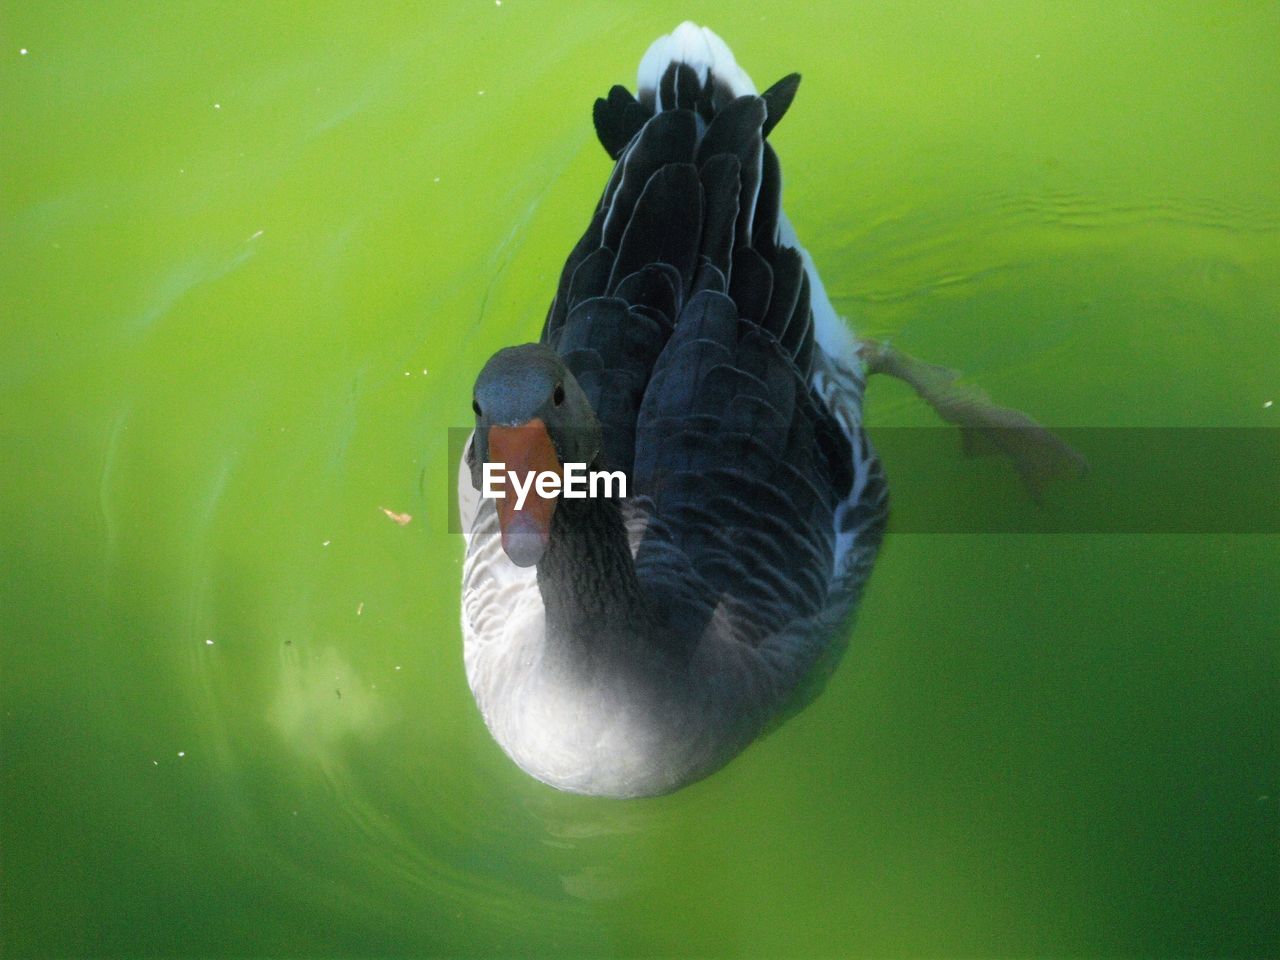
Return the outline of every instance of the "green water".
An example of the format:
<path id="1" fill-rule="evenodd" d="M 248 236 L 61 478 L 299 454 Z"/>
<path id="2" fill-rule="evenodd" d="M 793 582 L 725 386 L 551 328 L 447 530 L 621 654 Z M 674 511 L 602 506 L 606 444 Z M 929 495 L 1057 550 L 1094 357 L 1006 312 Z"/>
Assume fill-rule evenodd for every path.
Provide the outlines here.
<path id="1" fill-rule="evenodd" d="M 470 381 L 491 350 L 535 336 L 563 261 L 609 170 L 589 124 L 591 100 L 633 72 L 649 40 L 690 16 L 715 27 L 762 85 L 796 69 L 806 80 L 777 134 L 789 211 L 840 309 L 863 331 L 964 371 L 999 399 L 1056 426 L 1280 427 L 1280 7 L 1273 3 L 565 4 L 3 3 L 0 7 L 0 478 L 0 951 L 5 956 L 1261 956 L 1280 952 L 1279 549 L 1267 535 L 890 535 L 843 666 L 816 704 L 713 778 L 668 798 L 622 804 L 560 795 L 522 776 L 489 739 L 463 680 L 457 594 L 462 543 L 446 530 L 448 426 L 467 423 Z M 879 426 L 935 422 L 902 384 L 874 382 L 867 417 Z M 1006 467 L 975 460 L 976 489 L 1024 509 Z"/>

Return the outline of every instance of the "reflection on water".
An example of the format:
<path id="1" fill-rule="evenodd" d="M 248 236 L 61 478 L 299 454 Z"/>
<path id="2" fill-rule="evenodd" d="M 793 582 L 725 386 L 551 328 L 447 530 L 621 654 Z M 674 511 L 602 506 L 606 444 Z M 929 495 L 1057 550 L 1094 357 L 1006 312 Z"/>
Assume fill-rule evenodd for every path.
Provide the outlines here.
<path id="1" fill-rule="evenodd" d="M 268 715 L 289 747 L 327 771 L 333 767 L 335 748 L 345 748 L 351 740 L 360 745 L 373 739 L 387 723 L 383 702 L 376 698 L 377 685 L 360 676 L 335 648 L 329 647 L 303 659 L 287 640 L 282 652 L 279 694 Z"/>
<path id="2" fill-rule="evenodd" d="M 556 794 L 519 773 L 487 736 L 463 679 L 457 597 L 461 543 L 447 531 L 448 428 L 466 423 L 473 374 L 495 347 L 535 337 L 561 264 L 597 198 L 609 165 L 590 134 L 590 103 L 614 82 L 630 82 L 647 42 L 689 14 L 683 5 L 542 7 L 513 1 L 362 12 L 345 3 L 226 11 L 163 5 L 126 18 L 113 6 L 8 9 L 0 58 L 0 451 L 0 611 L 0 928 L 11 956 L 734 955 L 1276 954 L 1280 947 L 1271 901 L 1280 815 L 1274 674 L 1279 588 L 1274 535 L 894 534 L 872 579 L 847 658 L 818 702 L 720 773 L 671 797 L 621 804 Z M 840 310 L 912 354 L 961 369 L 1000 401 L 1056 427 L 1277 427 L 1280 211 L 1274 9 L 1028 5 L 710 7 L 701 11 L 763 84 L 798 68 L 806 78 L 778 138 L 790 211 Z M 970 490 L 984 515 L 1032 515 L 1007 469 L 955 459 L 945 492 L 901 483 L 920 517 Z M 871 388 L 872 427 L 937 425 L 899 383 Z M 1072 495 L 1121 488 L 1139 506 L 1152 474 L 1120 471 Z M 1230 490 L 1228 463 L 1186 463 L 1205 482 L 1159 488 Z"/>

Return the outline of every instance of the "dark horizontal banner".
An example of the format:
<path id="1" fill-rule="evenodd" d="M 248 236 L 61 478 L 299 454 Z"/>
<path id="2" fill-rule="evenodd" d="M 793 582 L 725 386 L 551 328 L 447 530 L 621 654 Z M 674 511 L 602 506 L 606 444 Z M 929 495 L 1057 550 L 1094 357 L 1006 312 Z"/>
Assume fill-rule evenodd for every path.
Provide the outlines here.
<path id="1" fill-rule="evenodd" d="M 1066 428 L 1053 431 L 1014 429 L 985 431 L 980 437 L 966 437 L 956 428 L 935 428 L 881 428 L 868 430 L 888 477 L 891 504 L 889 532 L 905 534 L 1110 534 L 1280 534 L 1280 428 Z M 455 493 L 456 469 L 471 428 L 450 429 L 449 530 L 460 531 Z"/>

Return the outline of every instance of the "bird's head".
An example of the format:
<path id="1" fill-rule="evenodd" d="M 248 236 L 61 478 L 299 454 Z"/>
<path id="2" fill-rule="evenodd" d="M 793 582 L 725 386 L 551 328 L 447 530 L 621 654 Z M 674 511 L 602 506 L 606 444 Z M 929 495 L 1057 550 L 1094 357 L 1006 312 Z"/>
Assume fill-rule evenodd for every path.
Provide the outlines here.
<path id="1" fill-rule="evenodd" d="M 564 463 L 593 464 L 601 448 L 601 427 L 585 394 L 557 354 L 546 345 L 529 343 L 502 349 L 493 355 L 478 375 L 473 392 L 474 429 L 472 481 L 477 489 L 483 489 L 484 463 L 500 464 L 505 496 L 496 501 L 504 551 L 517 566 L 532 566 L 540 560 L 549 544 L 551 523 L 558 498 L 539 496 L 532 478 L 548 471 L 562 476 Z M 508 479 L 529 487 L 523 505 L 517 509 L 516 493 Z"/>

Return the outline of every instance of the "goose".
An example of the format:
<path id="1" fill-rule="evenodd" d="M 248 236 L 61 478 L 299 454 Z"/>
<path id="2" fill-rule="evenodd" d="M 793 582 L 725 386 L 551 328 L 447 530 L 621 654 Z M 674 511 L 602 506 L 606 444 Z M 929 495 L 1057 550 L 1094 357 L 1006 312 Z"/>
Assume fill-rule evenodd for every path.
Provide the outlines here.
<path id="1" fill-rule="evenodd" d="M 884 472 L 862 423 L 863 390 L 871 372 L 905 378 L 952 423 L 999 436 L 1000 427 L 1042 431 L 1034 421 L 955 384 L 955 373 L 914 360 L 885 344 L 857 338 L 835 311 L 815 267 L 781 208 L 780 164 L 768 137 L 790 106 L 801 78 L 792 73 L 760 94 L 724 42 L 709 29 L 686 22 L 651 45 L 639 64 L 636 96 L 619 84 L 593 106 L 595 132 L 615 164 L 586 230 L 566 260 L 538 342 L 502 348 L 483 365 L 473 388 L 474 425 L 459 468 L 458 499 L 467 548 L 463 564 L 461 614 L 467 682 L 492 737 L 521 769 L 557 790 L 618 799 L 666 794 L 712 774 L 816 696 L 840 658 L 886 527 L 889 495 Z M 536 488 L 535 476 L 566 477 L 569 464 L 621 476 L 626 495 L 557 496 L 554 481 Z"/>

